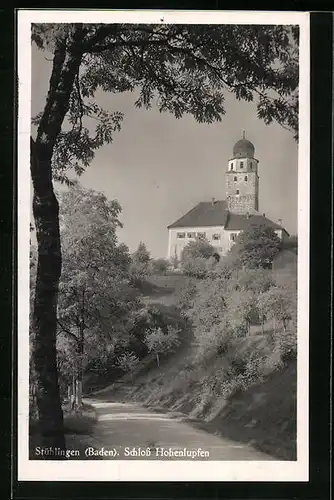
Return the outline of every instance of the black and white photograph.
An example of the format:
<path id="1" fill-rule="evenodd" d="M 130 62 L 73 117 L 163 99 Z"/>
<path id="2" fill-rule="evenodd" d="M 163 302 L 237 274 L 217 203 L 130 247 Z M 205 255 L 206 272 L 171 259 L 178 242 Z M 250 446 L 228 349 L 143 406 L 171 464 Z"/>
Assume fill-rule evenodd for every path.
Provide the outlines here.
<path id="1" fill-rule="evenodd" d="M 18 19 L 18 479 L 42 481 L 308 481 L 308 458 L 309 122 L 309 14 L 300 12 L 19 10 Z"/>

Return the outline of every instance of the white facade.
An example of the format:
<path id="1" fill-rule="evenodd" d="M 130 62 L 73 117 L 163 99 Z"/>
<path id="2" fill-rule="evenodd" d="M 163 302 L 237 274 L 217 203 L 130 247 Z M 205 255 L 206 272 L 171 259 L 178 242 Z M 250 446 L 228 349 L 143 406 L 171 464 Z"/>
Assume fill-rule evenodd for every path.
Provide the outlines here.
<path id="1" fill-rule="evenodd" d="M 175 256 L 180 259 L 182 251 L 187 244 L 199 237 L 205 238 L 215 249 L 218 254 L 222 256 L 226 254 L 230 249 L 240 231 L 225 230 L 223 226 L 213 226 L 209 227 L 204 227 L 174 228 L 169 228 L 168 259 L 175 258 Z"/>
<path id="2" fill-rule="evenodd" d="M 175 228 L 169 228 L 168 254 L 167 256 L 168 260 L 175 258 L 181 259 L 181 254 L 184 248 L 189 242 L 201 237 L 206 239 L 215 249 L 215 250 L 220 256 L 224 256 L 232 247 L 241 230 L 227 230 L 222 226 L 203 227 Z M 275 232 L 280 239 L 285 239 L 287 233 L 283 230 L 275 230 Z"/>

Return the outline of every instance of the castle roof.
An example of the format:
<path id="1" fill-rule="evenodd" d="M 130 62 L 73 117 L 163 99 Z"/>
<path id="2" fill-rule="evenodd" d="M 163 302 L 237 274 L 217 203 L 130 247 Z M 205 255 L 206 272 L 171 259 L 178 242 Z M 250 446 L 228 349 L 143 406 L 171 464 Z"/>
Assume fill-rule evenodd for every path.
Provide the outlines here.
<path id="1" fill-rule="evenodd" d="M 225 225 L 227 218 L 228 213 L 227 208 L 227 204 L 225 200 L 220 201 L 210 202 L 200 202 L 191 210 L 182 217 L 172 224 L 168 226 L 168 228 L 187 227 L 216 226 Z"/>
<path id="2" fill-rule="evenodd" d="M 236 158 L 246 158 L 244 157 L 252 158 L 254 157 L 255 149 L 254 145 L 248 140 L 245 137 L 245 133 L 243 133 L 243 138 L 236 142 L 233 149 L 233 157 Z"/>
<path id="3" fill-rule="evenodd" d="M 265 225 L 276 229 L 285 230 L 283 227 L 267 218 L 262 214 L 258 213 L 254 214 L 238 214 L 230 212 L 227 208 L 227 204 L 226 200 L 219 200 L 221 201 L 207 202 L 200 202 L 192 209 L 182 217 L 167 227 L 168 229 L 177 228 L 224 226 L 224 229 L 233 231 L 234 230 L 243 230 L 252 225 Z"/>

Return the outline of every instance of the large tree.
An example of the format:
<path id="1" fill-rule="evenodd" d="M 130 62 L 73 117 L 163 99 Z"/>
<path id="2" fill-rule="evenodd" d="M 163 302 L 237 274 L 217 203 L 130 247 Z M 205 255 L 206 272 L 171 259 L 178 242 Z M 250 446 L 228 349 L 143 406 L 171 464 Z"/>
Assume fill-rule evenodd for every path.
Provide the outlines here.
<path id="1" fill-rule="evenodd" d="M 72 365 L 72 376 L 75 382 L 76 406 L 81 406 L 82 382 L 85 366 L 93 355 L 98 356 L 104 351 L 115 346 L 120 337 L 126 336 L 125 327 L 129 314 L 137 305 L 136 292 L 128 284 L 128 268 L 130 264 L 130 255 L 126 246 L 117 242 L 116 229 L 121 226 L 119 219 L 121 208 L 117 201 L 109 201 L 103 193 L 85 189 L 77 185 L 60 195 L 60 231 L 63 254 L 62 273 L 59 286 L 58 309 L 57 323 L 60 335 L 65 336 L 67 351 L 71 353 Z"/>
<path id="2" fill-rule="evenodd" d="M 274 120 L 297 134 L 298 40 L 298 28 L 289 26 L 217 25 L 63 24 L 39 24 L 32 27 L 32 38 L 41 50 L 47 50 L 53 53 L 52 69 L 45 106 L 36 118 L 37 134 L 31 141 L 31 171 L 33 186 L 33 208 L 38 246 L 38 261 L 33 316 L 34 341 L 33 346 L 33 357 L 37 378 L 37 399 L 41 432 L 45 445 L 64 447 L 63 424 L 56 365 L 56 342 L 58 285 L 61 272 L 61 250 L 59 229 L 58 202 L 53 190 L 53 179 L 68 182 L 71 168 L 80 175 L 92 160 L 95 151 L 105 143 L 111 143 L 114 132 L 120 128 L 122 114 L 115 111 L 103 110 L 93 101 L 97 89 L 112 93 L 138 90 L 134 106 L 150 108 L 154 102 L 160 111 L 169 111 L 179 118 L 185 113 L 191 113 L 197 121 L 209 123 L 222 119 L 224 112 L 224 92 L 231 91 L 239 99 L 250 101 L 256 98 L 258 116 L 268 123 Z"/>
<path id="3" fill-rule="evenodd" d="M 273 228 L 264 224 L 252 224 L 238 235 L 235 243 L 230 250 L 230 257 L 231 255 L 235 267 L 243 267 L 251 269 L 262 268 L 262 269 L 271 268 L 273 260 L 282 247 L 282 242 L 275 232 Z"/>

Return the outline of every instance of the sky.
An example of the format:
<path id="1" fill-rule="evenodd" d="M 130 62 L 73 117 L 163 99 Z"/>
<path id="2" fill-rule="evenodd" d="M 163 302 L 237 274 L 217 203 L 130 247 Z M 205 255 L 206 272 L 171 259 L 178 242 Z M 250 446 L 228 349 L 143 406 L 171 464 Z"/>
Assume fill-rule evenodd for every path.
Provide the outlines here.
<path id="1" fill-rule="evenodd" d="M 115 133 L 113 143 L 102 147 L 87 170 L 80 178 L 80 182 L 84 187 L 103 192 L 110 199 L 117 199 L 122 207 L 121 221 L 124 227 L 118 233 L 119 241 L 126 243 L 132 253 L 143 240 L 153 257 L 166 257 L 168 241 L 167 226 L 179 218 L 201 201 L 220 200 L 225 198 L 225 171 L 235 143 L 241 138 L 243 130 L 255 147 L 255 156 L 259 161 L 259 211 L 275 222 L 282 218 L 282 224 L 290 234 L 297 234 L 297 186 L 298 148 L 291 132 L 285 130 L 275 123 L 268 126 L 257 118 L 255 104 L 236 100 L 233 95 L 226 91 L 226 113 L 221 122 L 210 124 L 198 124 L 192 116 L 186 115 L 178 120 L 168 113 L 160 114 L 155 107 L 148 111 L 134 108 L 135 93 L 111 94 L 99 93 L 96 98 L 98 104 L 109 110 L 121 111 L 125 114 L 121 131 Z M 44 107 L 51 69 L 51 55 L 39 51 L 33 44 L 32 53 L 32 82 L 31 112 L 34 117 Z"/>

